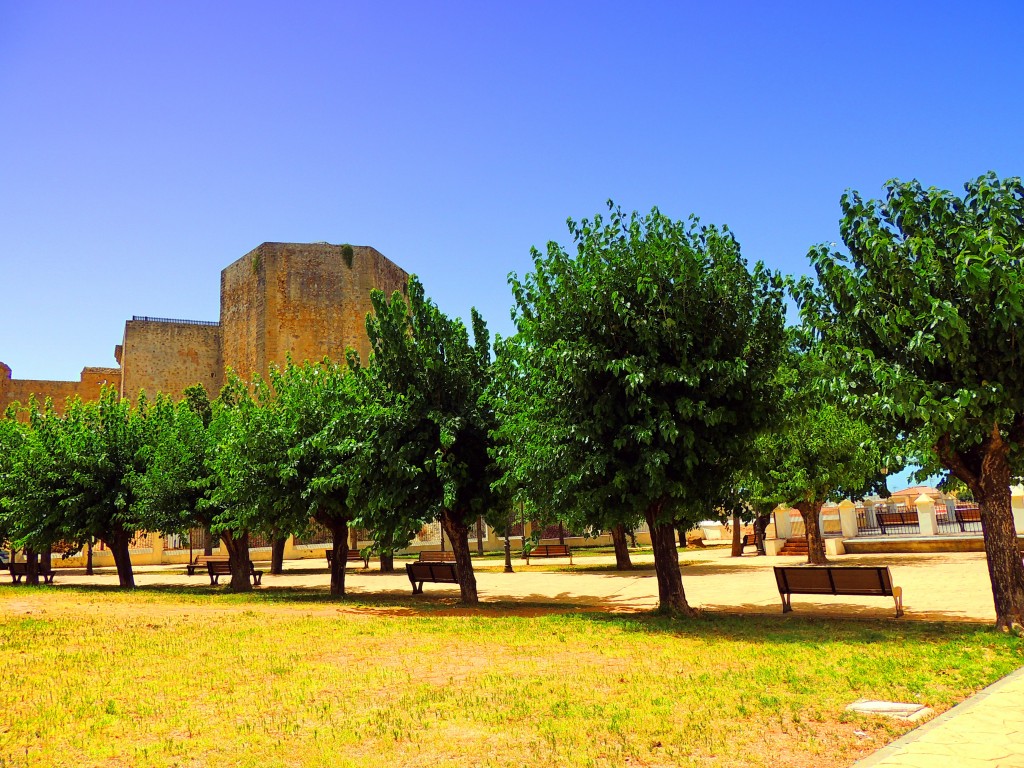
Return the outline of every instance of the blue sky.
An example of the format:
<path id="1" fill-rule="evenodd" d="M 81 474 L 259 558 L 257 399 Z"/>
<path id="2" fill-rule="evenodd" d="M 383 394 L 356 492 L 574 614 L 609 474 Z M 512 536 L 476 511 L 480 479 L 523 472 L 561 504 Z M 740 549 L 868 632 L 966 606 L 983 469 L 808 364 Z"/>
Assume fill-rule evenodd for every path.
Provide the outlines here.
<path id="1" fill-rule="evenodd" d="M 1021 35 L 1024 7 L 1017 3 L 499 3 L 0 2 L 0 262 L 5 285 L 0 302 L 0 356 L 19 378 L 76 378 L 83 365 L 114 365 L 112 352 L 131 314 L 216 320 L 221 269 L 263 241 L 330 241 L 372 245 L 423 280 L 428 293 L 449 313 L 465 315 L 474 303 L 497 332 L 510 333 L 508 271 L 527 271 L 530 247 L 568 239 L 564 220 L 598 213 L 610 197 L 626 209 L 658 207 L 675 218 L 692 213 L 735 230 L 747 257 L 787 272 L 806 272 L 809 245 L 838 239 L 839 196 L 849 187 L 875 197 L 891 176 L 953 189 L 990 168 L 1005 176 L 1024 172 Z"/>

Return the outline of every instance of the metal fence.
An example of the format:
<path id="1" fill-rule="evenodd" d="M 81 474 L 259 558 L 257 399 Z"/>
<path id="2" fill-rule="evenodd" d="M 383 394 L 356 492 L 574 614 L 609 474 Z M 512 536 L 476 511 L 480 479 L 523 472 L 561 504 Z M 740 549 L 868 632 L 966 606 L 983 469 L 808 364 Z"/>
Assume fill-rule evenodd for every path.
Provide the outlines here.
<path id="1" fill-rule="evenodd" d="M 311 521 L 305 535 L 295 538 L 295 543 L 297 546 L 308 545 L 331 545 L 333 542 L 333 534 L 328 528 L 314 521 Z"/>
<path id="2" fill-rule="evenodd" d="M 220 326 L 219 321 L 209 321 L 165 318 L 145 316 L 133 316 L 132 321 L 152 322 L 172 324 L 185 325 L 210 326 Z"/>
<path id="3" fill-rule="evenodd" d="M 921 535 L 917 506 L 901 502 L 872 504 L 857 504 L 858 536 Z M 976 503 L 939 499 L 935 505 L 936 526 L 938 534 L 982 533 L 979 507 Z"/>

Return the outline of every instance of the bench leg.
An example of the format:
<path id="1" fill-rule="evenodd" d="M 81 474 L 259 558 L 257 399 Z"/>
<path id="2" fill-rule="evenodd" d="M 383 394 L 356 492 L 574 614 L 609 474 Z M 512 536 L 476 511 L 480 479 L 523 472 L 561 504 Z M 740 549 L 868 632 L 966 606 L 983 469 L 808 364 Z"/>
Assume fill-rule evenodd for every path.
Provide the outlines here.
<path id="1" fill-rule="evenodd" d="M 55 573 L 51 573 L 47 575 L 44 575 L 44 582 L 47 584 L 52 584 L 54 579 Z"/>
<path id="2" fill-rule="evenodd" d="M 902 587 L 893 587 L 893 593 L 896 610 L 896 619 L 904 615 L 902 601 Z"/>
<path id="3" fill-rule="evenodd" d="M 253 586 L 260 586 L 261 584 L 262 574 L 252 574 L 253 582 Z"/>
<path id="4" fill-rule="evenodd" d="M 782 613 L 792 612 L 791 601 L 791 594 L 781 594 L 782 604 Z"/>
<path id="5" fill-rule="evenodd" d="M 210 578 L 211 582 L 211 586 L 218 585 L 219 583 L 219 576 L 217 575 L 211 575 Z"/>

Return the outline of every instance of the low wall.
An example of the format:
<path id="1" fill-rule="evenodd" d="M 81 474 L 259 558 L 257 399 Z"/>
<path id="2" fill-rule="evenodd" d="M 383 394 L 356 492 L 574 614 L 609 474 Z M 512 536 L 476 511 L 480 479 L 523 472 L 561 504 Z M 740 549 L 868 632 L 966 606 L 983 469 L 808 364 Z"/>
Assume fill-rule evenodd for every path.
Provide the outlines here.
<path id="1" fill-rule="evenodd" d="M 843 545 L 847 554 L 919 553 L 938 552 L 985 552 L 983 537 L 973 536 L 896 537 L 898 536 L 843 539 Z M 1019 536 L 1018 547 L 1024 554 L 1024 536 Z"/>

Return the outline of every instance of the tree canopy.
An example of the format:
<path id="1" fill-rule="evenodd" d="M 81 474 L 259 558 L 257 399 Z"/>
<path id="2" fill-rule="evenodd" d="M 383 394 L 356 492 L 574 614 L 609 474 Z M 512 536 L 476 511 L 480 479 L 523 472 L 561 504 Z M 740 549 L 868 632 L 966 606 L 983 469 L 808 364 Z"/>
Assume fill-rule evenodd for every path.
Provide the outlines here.
<path id="1" fill-rule="evenodd" d="M 963 196 L 911 182 L 889 181 L 884 200 L 866 200 L 852 190 L 842 197 L 841 232 L 848 254 L 824 245 L 810 251 L 818 282 L 804 281 L 801 292 L 801 311 L 805 322 L 817 331 L 841 373 L 834 385 L 848 390 L 850 403 L 887 424 L 894 440 L 903 440 L 925 472 L 946 469 L 965 483 L 979 502 L 998 625 L 1024 624 L 1024 575 L 1012 521 L 1009 484 L 1022 474 L 1021 460 L 1024 443 L 1024 361 L 1020 328 L 1024 322 L 1024 188 L 1019 178 L 1000 179 L 992 172 L 966 184 Z"/>
<path id="2" fill-rule="evenodd" d="M 411 276 L 406 297 L 397 291 L 389 301 L 379 290 L 371 294 L 374 312 L 366 317 L 372 355 L 366 374 L 368 393 L 375 406 L 363 423 L 365 447 L 373 459 L 362 464 L 368 526 L 385 536 L 398 537 L 401 532 L 416 530 L 425 522 L 438 519 L 452 544 L 463 602 L 477 603 L 477 594 L 468 545 L 469 526 L 480 516 L 507 512 L 507 502 L 495 488 L 500 473 L 490 453 L 496 423 L 494 411 L 484 395 L 492 369 L 489 333 L 480 315 L 472 309 L 472 341 L 463 321 L 447 317 L 427 298 L 417 277 Z"/>
<path id="3" fill-rule="evenodd" d="M 686 509 L 708 504 L 749 456 L 752 437 L 770 421 L 778 400 L 773 378 L 784 339 L 782 282 L 758 264 L 750 272 L 729 229 L 671 220 L 656 209 L 646 216 L 626 214 L 609 204 L 610 216 L 567 222 L 576 247 L 574 256 L 557 243 L 549 243 L 546 254 L 533 250 L 534 271 L 521 280 L 511 275 L 517 331 L 506 372 L 511 402 L 501 433 L 510 450 L 503 459 L 504 467 L 535 500 L 570 509 L 611 508 L 625 521 L 642 515 L 648 522 L 654 547 L 661 605 L 666 610 L 688 611 L 678 568 L 673 523 Z"/>

